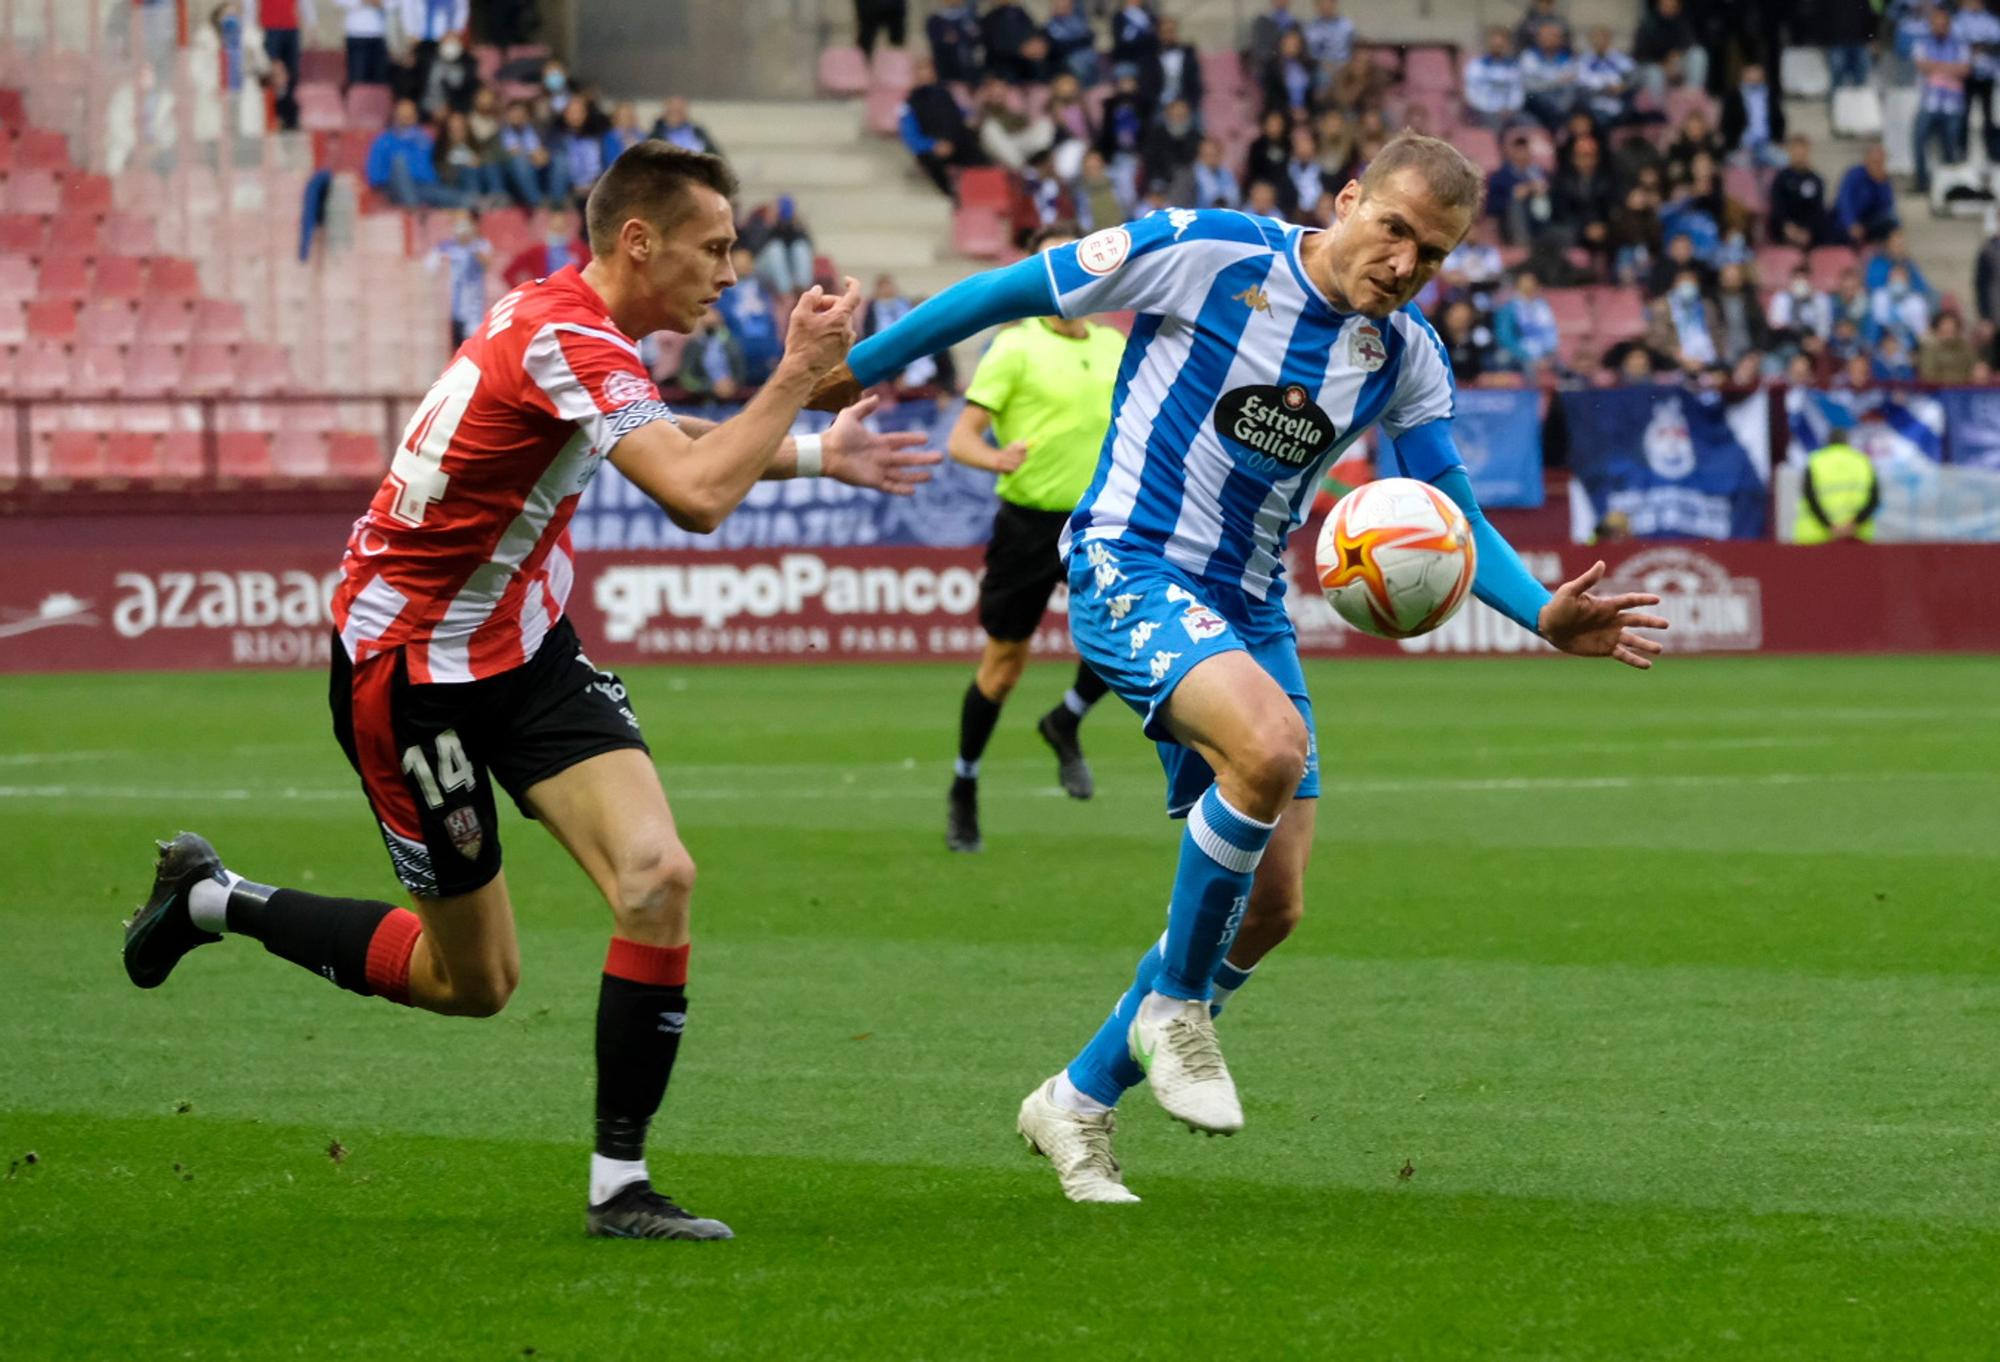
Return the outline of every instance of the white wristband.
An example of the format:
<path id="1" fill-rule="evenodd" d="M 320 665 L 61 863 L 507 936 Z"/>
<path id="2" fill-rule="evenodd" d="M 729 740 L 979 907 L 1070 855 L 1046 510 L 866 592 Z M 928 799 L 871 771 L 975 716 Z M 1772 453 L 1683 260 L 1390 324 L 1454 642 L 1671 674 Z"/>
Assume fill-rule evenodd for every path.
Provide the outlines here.
<path id="1" fill-rule="evenodd" d="M 801 434 L 794 437 L 796 460 L 796 477 L 815 477 L 822 475 L 824 462 L 823 449 L 823 436 L 819 434 Z"/>

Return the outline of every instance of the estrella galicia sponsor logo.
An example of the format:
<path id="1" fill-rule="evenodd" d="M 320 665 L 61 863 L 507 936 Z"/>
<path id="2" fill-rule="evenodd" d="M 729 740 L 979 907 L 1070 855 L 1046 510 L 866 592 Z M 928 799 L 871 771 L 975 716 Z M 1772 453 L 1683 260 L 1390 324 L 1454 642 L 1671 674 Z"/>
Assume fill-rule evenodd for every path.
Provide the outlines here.
<path id="1" fill-rule="evenodd" d="M 1312 462 L 1336 440 L 1337 432 L 1332 418 L 1316 404 L 1302 385 L 1251 385 L 1227 391 L 1216 404 L 1214 419 L 1218 433 L 1233 444 L 1292 467 L 1302 467 Z"/>

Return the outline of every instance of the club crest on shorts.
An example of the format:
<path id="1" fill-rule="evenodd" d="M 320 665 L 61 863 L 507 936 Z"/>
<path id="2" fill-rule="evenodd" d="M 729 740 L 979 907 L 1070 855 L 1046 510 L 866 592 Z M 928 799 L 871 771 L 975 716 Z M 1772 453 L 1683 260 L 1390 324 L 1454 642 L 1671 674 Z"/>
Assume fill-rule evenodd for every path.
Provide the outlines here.
<path id="1" fill-rule="evenodd" d="M 444 824 L 454 846 L 467 860 L 476 860 L 483 845 L 483 830 L 476 810 L 468 805 L 451 810 L 445 815 Z"/>
<path id="2" fill-rule="evenodd" d="M 1386 347 L 1380 330 L 1372 324 L 1364 321 L 1360 323 L 1350 332 L 1348 345 L 1350 361 L 1354 366 L 1368 372 L 1379 370 L 1387 360 Z"/>
<path id="3" fill-rule="evenodd" d="M 1214 638 L 1224 632 L 1227 624 L 1207 605 L 1197 602 L 1189 605 L 1180 621 L 1184 630 L 1193 642 L 1200 643 Z"/>

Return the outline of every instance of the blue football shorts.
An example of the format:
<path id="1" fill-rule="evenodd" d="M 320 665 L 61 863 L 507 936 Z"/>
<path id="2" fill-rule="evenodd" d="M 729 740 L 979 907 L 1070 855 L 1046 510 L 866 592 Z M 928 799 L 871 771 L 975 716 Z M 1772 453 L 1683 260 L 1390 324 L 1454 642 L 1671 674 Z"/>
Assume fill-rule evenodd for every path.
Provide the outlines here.
<path id="1" fill-rule="evenodd" d="M 1281 687 L 1300 712 L 1309 736 L 1308 760 L 1296 798 L 1317 798 L 1320 792 L 1319 755 L 1313 712 L 1298 654 L 1295 634 L 1279 600 L 1259 601 L 1238 591 L 1210 588 L 1156 554 L 1111 540 L 1073 544 L 1068 564 L 1070 624 L 1078 653 L 1120 698 L 1143 717 L 1145 733 L 1156 741 L 1166 780 L 1169 815 L 1182 817 L 1214 780 L 1214 771 L 1200 755 L 1172 740 L 1160 711 L 1183 677 L 1200 662 L 1225 651 L 1246 651 Z"/>

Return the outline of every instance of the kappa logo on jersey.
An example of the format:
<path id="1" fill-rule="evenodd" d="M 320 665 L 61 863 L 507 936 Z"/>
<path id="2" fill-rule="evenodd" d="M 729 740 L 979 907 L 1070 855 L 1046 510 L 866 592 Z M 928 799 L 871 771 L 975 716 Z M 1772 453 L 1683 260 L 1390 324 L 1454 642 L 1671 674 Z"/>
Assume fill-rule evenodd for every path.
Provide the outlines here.
<path id="1" fill-rule="evenodd" d="M 1158 622 L 1151 620 L 1141 620 L 1134 623 L 1130 633 L 1130 656 L 1135 658 L 1150 640 L 1159 627 Z"/>
<path id="2" fill-rule="evenodd" d="M 1368 372 L 1379 370 L 1386 363 L 1387 351 L 1381 332 L 1371 323 L 1361 322 L 1350 333 L 1348 345 L 1350 362 L 1356 367 Z"/>
<path id="3" fill-rule="evenodd" d="M 483 843 L 483 830 L 476 810 L 469 806 L 454 809 L 447 813 L 444 820 L 446 830 L 457 850 L 468 860 L 476 860 Z"/>
<path id="4" fill-rule="evenodd" d="M 643 376 L 630 370 L 618 370 L 609 374 L 603 382 L 602 391 L 605 403 L 615 409 L 624 407 L 630 404 L 657 400 L 656 392 L 652 383 Z"/>
<path id="5" fill-rule="evenodd" d="M 1168 222 L 1174 227 L 1173 240 L 1178 241 L 1183 233 L 1197 221 L 1197 213 L 1193 210 L 1182 208 L 1167 209 Z"/>
<path id="6" fill-rule="evenodd" d="M 1297 383 L 1281 387 L 1267 384 L 1241 387 L 1224 394 L 1215 406 L 1214 419 L 1217 433 L 1255 453 L 1294 467 L 1302 467 L 1315 459 L 1337 438 L 1333 419 L 1313 401 L 1305 388 Z"/>
<path id="7" fill-rule="evenodd" d="M 1259 287 L 1252 286 L 1232 295 L 1232 301 L 1244 303 L 1252 312 L 1267 312 L 1271 309 L 1267 293 Z"/>
<path id="8" fill-rule="evenodd" d="M 1209 607 L 1198 602 L 1190 605 L 1181 618 L 1182 627 L 1194 643 L 1201 643 L 1217 637 L 1226 630 L 1226 623 Z"/>
<path id="9" fill-rule="evenodd" d="M 1149 666 L 1152 680 L 1156 683 L 1164 679 L 1171 670 L 1173 665 L 1182 655 L 1182 653 L 1159 650 L 1152 655 Z"/>
<path id="10" fill-rule="evenodd" d="M 1124 227 L 1113 227 L 1099 231 L 1077 243 L 1076 258 L 1079 266 L 1089 273 L 1100 276 L 1109 274 L 1117 269 L 1126 261 L 1131 249 L 1131 236 Z"/>
<path id="11" fill-rule="evenodd" d="M 1113 597 L 1106 605 L 1111 619 L 1115 623 L 1122 621 L 1134 605 L 1143 598 L 1142 593 L 1124 593 Z"/>

